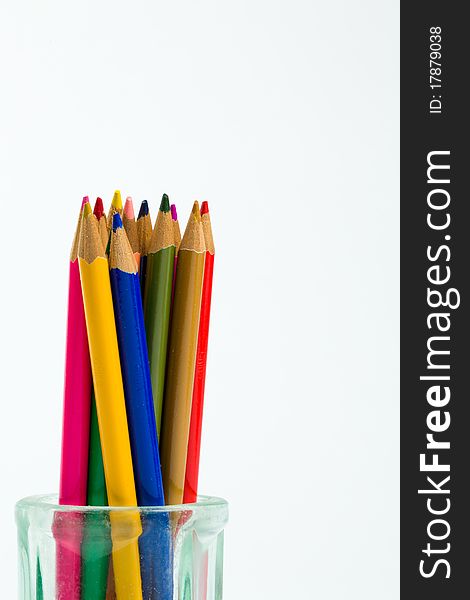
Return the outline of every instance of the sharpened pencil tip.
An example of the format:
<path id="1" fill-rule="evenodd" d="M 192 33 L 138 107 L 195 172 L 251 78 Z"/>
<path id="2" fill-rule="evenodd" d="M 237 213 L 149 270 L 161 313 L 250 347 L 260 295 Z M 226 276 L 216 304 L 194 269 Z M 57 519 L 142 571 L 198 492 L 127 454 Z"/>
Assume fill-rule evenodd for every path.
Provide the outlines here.
<path id="1" fill-rule="evenodd" d="M 134 220 L 135 219 L 135 215 L 134 211 L 133 202 L 131 197 L 127 197 L 126 200 L 124 208 L 124 213 L 126 217 L 130 220 Z"/>
<path id="2" fill-rule="evenodd" d="M 88 196 L 84 196 L 82 199 L 81 209 L 82 207 L 82 210 L 84 206 L 88 201 L 89 203 L 89 198 Z"/>
<path id="3" fill-rule="evenodd" d="M 93 213 L 92 212 L 91 206 L 88 200 L 83 204 L 83 217 L 86 217 Z"/>
<path id="4" fill-rule="evenodd" d="M 201 208 L 200 212 L 201 216 L 209 213 L 209 208 L 208 203 L 207 201 L 203 201 L 201 205 Z"/>
<path id="5" fill-rule="evenodd" d="M 143 217 L 149 214 L 149 209 L 147 200 L 143 200 L 140 207 L 138 215 L 138 219 L 139 218 Z"/>
<path id="6" fill-rule="evenodd" d="M 104 212 L 103 202 L 101 198 L 97 196 L 95 203 L 93 212 L 96 217 L 98 220 L 103 216 Z"/>
<path id="7" fill-rule="evenodd" d="M 113 220 L 112 227 L 114 233 L 117 229 L 124 227 L 123 226 L 121 217 L 119 213 L 115 213 L 113 216 Z"/>
<path id="8" fill-rule="evenodd" d="M 199 205 L 198 201 L 195 201 L 193 205 L 192 212 L 192 214 L 196 221 L 200 222 L 201 220 Z"/>
<path id="9" fill-rule="evenodd" d="M 170 206 L 171 212 L 172 220 L 175 221 L 179 220 L 178 219 L 176 206 L 175 204 L 171 204 L 171 208 Z"/>
<path id="10" fill-rule="evenodd" d="M 114 193 L 112 202 L 112 206 L 117 210 L 122 211 L 122 203 L 121 192 L 117 189 Z"/>
<path id="11" fill-rule="evenodd" d="M 164 212 L 166 213 L 170 211 L 170 207 L 169 198 L 167 194 L 163 194 L 160 206 L 160 211 Z"/>

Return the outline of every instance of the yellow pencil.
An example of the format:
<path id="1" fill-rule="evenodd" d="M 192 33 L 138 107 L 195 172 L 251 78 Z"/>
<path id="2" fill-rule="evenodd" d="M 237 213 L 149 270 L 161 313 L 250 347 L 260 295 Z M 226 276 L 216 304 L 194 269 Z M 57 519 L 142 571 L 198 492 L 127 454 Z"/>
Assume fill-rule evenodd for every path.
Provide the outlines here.
<path id="1" fill-rule="evenodd" d="M 106 483 L 109 506 L 137 506 L 135 486 L 117 338 L 115 325 L 108 264 L 96 222 L 88 202 L 83 206 L 83 214 L 78 254 L 90 354 Z M 111 512 L 111 533 L 113 545 L 113 562 L 117 600 L 142 599 L 138 538 L 142 531 L 139 513 L 135 511 Z"/>

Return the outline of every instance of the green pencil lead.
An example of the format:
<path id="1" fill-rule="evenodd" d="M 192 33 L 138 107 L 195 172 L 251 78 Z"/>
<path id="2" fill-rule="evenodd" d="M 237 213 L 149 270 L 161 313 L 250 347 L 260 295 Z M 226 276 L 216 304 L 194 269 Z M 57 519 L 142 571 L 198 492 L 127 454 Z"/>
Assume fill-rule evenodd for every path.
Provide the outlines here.
<path id="1" fill-rule="evenodd" d="M 160 206 L 160 211 L 165 212 L 165 213 L 170 211 L 170 205 L 169 198 L 167 194 L 163 194 Z"/>

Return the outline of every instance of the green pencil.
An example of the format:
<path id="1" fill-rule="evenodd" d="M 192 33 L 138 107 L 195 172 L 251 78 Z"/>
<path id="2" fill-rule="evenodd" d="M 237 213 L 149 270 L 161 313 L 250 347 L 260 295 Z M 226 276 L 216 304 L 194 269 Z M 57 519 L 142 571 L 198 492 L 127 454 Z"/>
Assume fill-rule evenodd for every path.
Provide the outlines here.
<path id="1" fill-rule="evenodd" d="M 82 545 L 81 594 L 81 600 L 105 600 L 106 596 L 111 548 L 111 542 L 109 524 L 104 523 L 106 516 L 100 512 L 91 512 L 86 515 Z M 87 499 L 87 504 L 91 506 L 104 506 L 108 505 L 98 424 L 95 398 L 92 392 L 91 408 Z"/>
<path id="2" fill-rule="evenodd" d="M 36 573 L 36 600 L 43 600 L 43 590 L 42 577 L 40 563 L 39 556 L 37 556 Z"/>
<path id="3" fill-rule="evenodd" d="M 144 316 L 147 339 L 153 397 L 157 430 L 159 437 L 161 423 L 169 325 L 175 251 L 175 244 L 172 219 L 170 211 L 169 197 L 164 193 L 161 203 L 160 208 L 150 242 L 147 259 L 147 267 L 144 298 Z"/>

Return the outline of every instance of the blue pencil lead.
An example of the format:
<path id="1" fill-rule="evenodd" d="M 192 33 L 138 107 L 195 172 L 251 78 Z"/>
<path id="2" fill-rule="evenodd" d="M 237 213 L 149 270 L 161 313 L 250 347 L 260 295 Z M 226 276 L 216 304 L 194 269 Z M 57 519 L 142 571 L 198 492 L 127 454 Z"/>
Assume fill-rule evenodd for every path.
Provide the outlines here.
<path id="1" fill-rule="evenodd" d="M 112 228 L 114 233 L 117 229 L 124 227 L 123 226 L 123 225 L 121 217 L 119 213 L 115 213 L 113 216 Z"/>
<path id="2" fill-rule="evenodd" d="M 143 217 L 149 214 L 149 208 L 147 200 L 143 200 L 140 207 L 138 215 L 138 219 L 139 218 Z"/>

